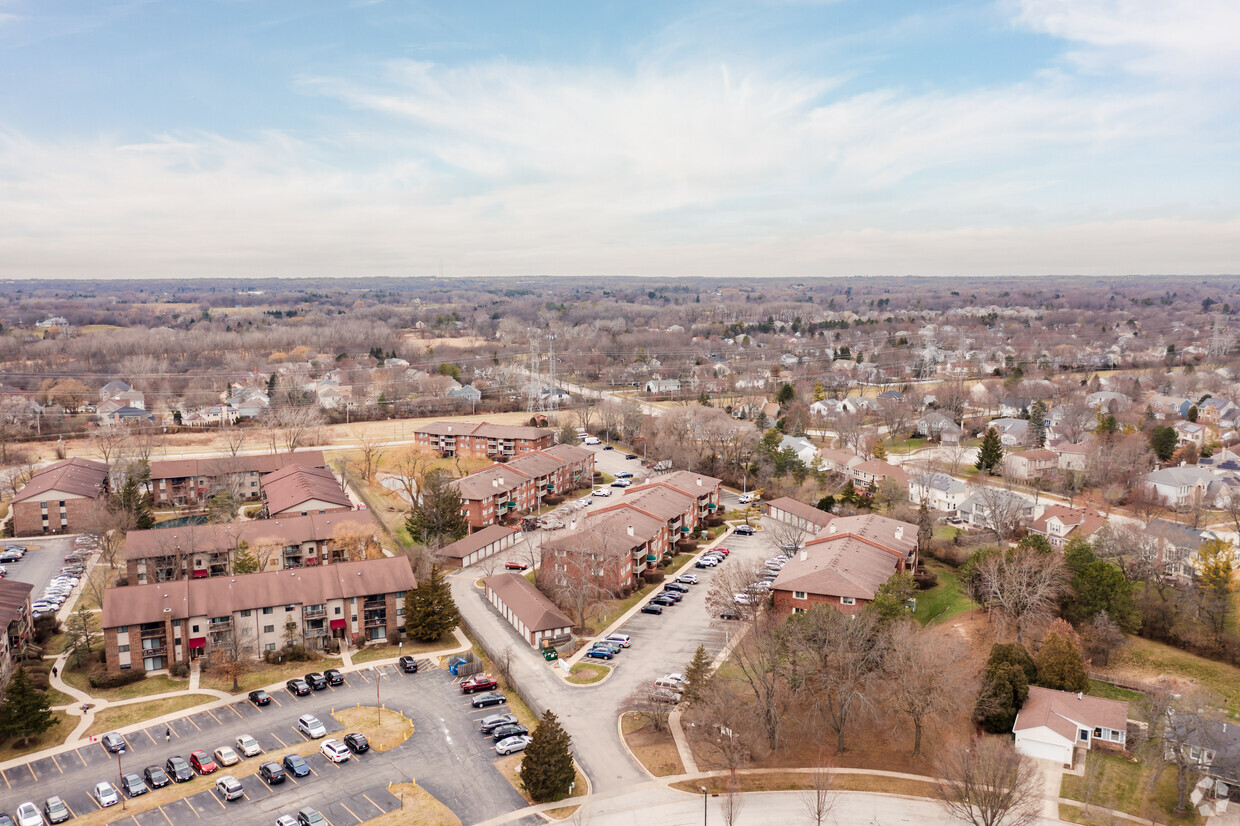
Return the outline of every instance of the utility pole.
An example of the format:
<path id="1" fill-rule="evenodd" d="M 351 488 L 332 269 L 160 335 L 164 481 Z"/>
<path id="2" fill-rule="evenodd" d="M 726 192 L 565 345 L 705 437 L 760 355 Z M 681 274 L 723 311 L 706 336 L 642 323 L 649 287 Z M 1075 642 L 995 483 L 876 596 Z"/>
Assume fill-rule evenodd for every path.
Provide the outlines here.
<path id="1" fill-rule="evenodd" d="M 548 349 L 548 359 L 549 357 L 548 367 L 549 403 L 550 412 L 554 412 L 557 403 L 555 378 L 554 359 L 554 347 L 555 335 L 549 335 L 548 340 L 549 344 Z"/>

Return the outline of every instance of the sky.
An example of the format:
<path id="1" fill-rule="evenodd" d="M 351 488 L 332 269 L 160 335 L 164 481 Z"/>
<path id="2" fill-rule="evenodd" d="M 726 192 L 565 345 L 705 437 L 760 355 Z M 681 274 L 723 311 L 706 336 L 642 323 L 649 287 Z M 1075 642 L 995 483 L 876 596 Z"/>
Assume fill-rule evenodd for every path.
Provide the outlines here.
<path id="1" fill-rule="evenodd" d="M 863 0 L 432 2 L 386 0 L 0 0 L 0 278 L 140 278 L 574 275 L 780 277 L 877 275 L 1240 274 L 1240 1 L 1224 0 Z"/>

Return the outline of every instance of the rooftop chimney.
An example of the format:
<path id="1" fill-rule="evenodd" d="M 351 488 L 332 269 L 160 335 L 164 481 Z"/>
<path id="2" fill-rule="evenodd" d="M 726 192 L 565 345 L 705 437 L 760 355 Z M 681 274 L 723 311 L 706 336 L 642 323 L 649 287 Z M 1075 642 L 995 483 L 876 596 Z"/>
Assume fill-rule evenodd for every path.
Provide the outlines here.
<path id="1" fill-rule="evenodd" d="M 836 523 L 834 520 L 829 523 L 827 532 L 830 534 L 836 533 Z"/>
<path id="2" fill-rule="evenodd" d="M 632 526 L 633 525 L 628 525 L 627 528 L 627 532 L 628 536 L 633 537 L 634 535 L 634 530 Z"/>
<path id="3" fill-rule="evenodd" d="M 895 538 L 898 540 L 902 539 L 903 535 L 903 525 L 897 525 L 895 529 Z"/>
<path id="4" fill-rule="evenodd" d="M 702 480 L 699 476 L 696 480 L 697 486 L 702 486 Z"/>

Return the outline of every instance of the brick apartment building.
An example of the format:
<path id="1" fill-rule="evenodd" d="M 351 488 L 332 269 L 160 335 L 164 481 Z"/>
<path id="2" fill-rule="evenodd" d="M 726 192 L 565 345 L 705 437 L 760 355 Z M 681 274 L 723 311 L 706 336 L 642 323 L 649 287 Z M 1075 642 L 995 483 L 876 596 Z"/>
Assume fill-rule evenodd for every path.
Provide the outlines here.
<path id="1" fill-rule="evenodd" d="M 38 470 L 14 497 L 12 506 L 15 537 L 50 534 L 77 533 L 89 527 L 92 513 L 100 499 L 107 495 L 109 471 L 107 464 L 80 458 L 71 458 Z"/>
<path id="2" fill-rule="evenodd" d="M 182 460 L 160 460 L 150 462 L 150 478 L 146 486 L 155 506 L 188 506 L 203 503 L 224 486 L 240 491 L 243 498 L 254 500 L 260 498 L 260 482 L 263 477 L 292 465 L 325 469 L 326 463 L 322 450 L 298 452 Z"/>
<path id="3" fill-rule="evenodd" d="M 17 665 L 20 656 L 32 633 L 33 627 L 30 596 L 34 586 L 30 584 L 13 580 L 3 579 L 0 583 L 0 629 L 4 629 L 0 636 L 0 688 L 6 685 Z"/>
<path id="4" fill-rule="evenodd" d="M 665 519 L 626 503 L 588 514 L 583 520 L 573 523 L 565 535 L 543 543 L 541 554 L 540 584 L 553 588 L 574 583 L 585 583 L 613 593 L 635 586 L 641 573 L 659 561 L 670 549 L 670 533 Z"/>
<path id="5" fill-rule="evenodd" d="M 834 518 L 787 563 L 771 586 L 775 611 L 783 617 L 818 604 L 830 604 L 847 614 L 857 613 L 874 598 L 878 588 L 896 573 L 912 570 L 916 564 L 916 525 L 872 514 L 861 516 Z"/>
<path id="6" fill-rule="evenodd" d="M 572 490 L 593 482 L 594 456 L 591 451 L 567 445 L 559 445 L 547 449 L 528 452 L 506 463 L 489 466 L 451 483 L 462 498 L 463 511 L 472 531 L 500 523 L 514 515 L 538 510 L 547 496 Z"/>
<path id="7" fill-rule="evenodd" d="M 352 501 L 332 472 L 325 468 L 316 468 L 293 464 L 261 477 L 261 491 L 266 515 L 270 518 L 287 517 L 301 515 L 334 513 L 351 510 L 353 506 Z"/>
<path id="8" fill-rule="evenodd" d="M 446 457 L 490 458 L 501 461 L 533 451 L 551 447 L 553 443 L 552 430 L 527 426 L 491 424 L 485 421 L 477 424 L 466 422 L 433 422 L 414 431 L 415 444 L 426 449 L 435 451 Z"/>
<path id="9" fill-rule="evenodd" d="M 698 521 L 718 509 L 721 486 L 721 480 L 704 474 L 685 471 L 674 471 L 657 477 L 650 483 L 668 486 L 690 496 L 697 501 L 697 511 L 693 518 Z M 642 491 L 650 485 L 643 485 L 628 488 L 625 496 Z"/>
<path id="10" fill-rule="evenodd" d="M 325 649 L 331 640 L 383 639 L 402 625 L 404 594 L 417 585 L 408 559 L 403 556 L 292 570 L 176 581 L 107 589 L 101 618 L 107 669 L 114 672 L 137 666 L 153 672 L 176 662 L 186 663 L 236 639 L 255 657 L 282 648 L 290 640 L 313 649 Z"/>
<path id="11" fill-rule="evenodd" d="M 242 542 L 265 570 L 285 570 L 369 558 L 382 553 L 374 535 L 374 524 L 370 513 L 354 511 L 217 524 L 197 525 L 128 532 L 125 541 L 124 553 L 128 582 L 135 585 L 183 579 L 228 576 L 232 570 L 232 557 Z"/>

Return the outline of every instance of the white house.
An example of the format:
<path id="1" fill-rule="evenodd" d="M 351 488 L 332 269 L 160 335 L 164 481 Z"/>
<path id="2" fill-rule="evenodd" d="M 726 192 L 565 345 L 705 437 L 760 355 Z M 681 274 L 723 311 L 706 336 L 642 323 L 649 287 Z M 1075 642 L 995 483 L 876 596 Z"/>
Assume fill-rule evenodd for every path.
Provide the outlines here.
<path id="1" fill-rule="evenodd" d="M 1169 506 L 1178 508 L 1211 503 L 1222 490 L 1221 480 L 1212 472 L 1204 467 L 1192 465 L 1183 465 L 1162 469 L 1146 474 L 1141 481 Z"/>
<path id="2" fill-rule="evenodd" d="M 1030 686 L 1028 697 L 1017 716 L 1013 729 L 1016 751 L 1031 757 L 1050 760 L 1065 766 L 1072 765 L 1074 750 L 1078 744 L 1087 749 L 1103 746 L 1123 751 L 1126 746 L 1128 706 L 1127 702 Z"/>
<path id="3" fill-rule="evenodd" d="M 908 485 L 910 504 L 919 505 L 924 501 L 929 509 L 954 514 L 959 506 L 969 495 L 969 488 L 965 483 L 945 473 L 937 472 L 930 472 L 911 478 Z"/>
<path id="4" fill-rule="evenodd" d="M 681 382 L 677 379 L 651 379 L 646 382 L 645 387 L 645 392 L 651 393 L 678 392 L 681 388 Z"/>
<path id="5" fill-rule="evenodd" d="M 799 460 L 808 467 L 819 454 L 816 446 L 805 437 L 789 436 L 783 436 L 780 441 L 780 451 L 789 448 L 794 452 Z"/>

